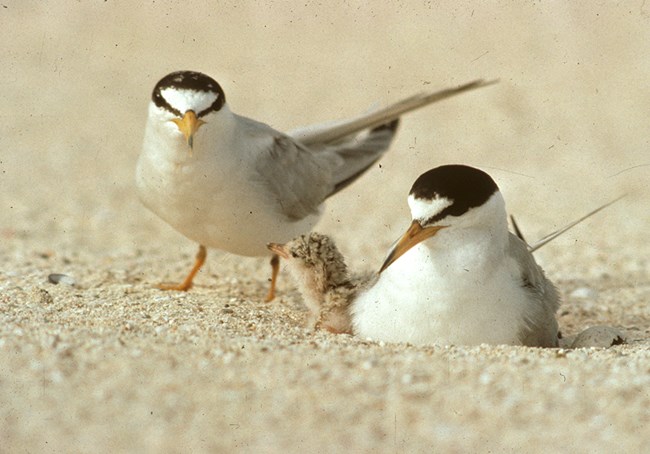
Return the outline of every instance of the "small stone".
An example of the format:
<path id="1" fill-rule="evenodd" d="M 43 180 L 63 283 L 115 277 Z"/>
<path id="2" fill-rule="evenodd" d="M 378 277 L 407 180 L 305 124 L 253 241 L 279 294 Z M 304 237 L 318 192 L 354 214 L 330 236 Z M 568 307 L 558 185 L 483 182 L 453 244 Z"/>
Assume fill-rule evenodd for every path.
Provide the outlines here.
<path id="1" fill-rule="evenodd" d="M 586 329 L 579 334 L 572 343 L 571 348 L 587 348 L 591 347 L 606 348 L 625 343 L 626 339 L 624 334 L 619 329 L 609 326 L 594 326 Z"/>
<path id="2" fill-rule="evenodd" d="M 74 278 L 68 275 L 64 274 L 57 273 L 53 273 L 48 275 L 48 281 L 51 283 L 56 285 L 60 283 L 72 286 L 76 285 L 76 282 Z"/>

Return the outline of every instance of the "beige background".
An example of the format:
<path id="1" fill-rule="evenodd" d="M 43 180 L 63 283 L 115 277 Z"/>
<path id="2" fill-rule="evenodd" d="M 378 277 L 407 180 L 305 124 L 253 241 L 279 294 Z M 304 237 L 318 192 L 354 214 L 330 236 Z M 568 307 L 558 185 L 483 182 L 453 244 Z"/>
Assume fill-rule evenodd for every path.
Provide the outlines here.
<path id="1" fill-rule="evenodd" d="M 0 346 L 0 436 L 7 451 L 131 451 L 304 450 L 455 451 L 636 450 L 650 443 L 649 262 L 650 89 L 650 6 L 643 2 L 430 2 L 424 1 L 319 3 L 267 2 L 38 2 L 5 0 L 0 7 Z M 178 68 L 204 71 L 222 83 L 232 110 L 283 129 L 352 115 L 422 90 L 440 89 L 478 78 L 500 78 L 500 83 L 406 116 L 391 152 L 361 180 L 329 202 L 319 230 L 332 234 L 354 267 L 376 269 L 390 243 L 410 221 L 405 198 L 415 177 L 438 164 L 455 162 L 480 166 L 494 177 L 528 238 L 535 239 L 624 192 L 628 197 L 541 250 L 537 257 L 564 295 L 559 321 L 568 334 L 600 322 L 625 328 L 632 344 L 608 350 L 563 352 L 501 347 L 462 348 L 390 346 L 303 330 L 304 309 L 285 272 L 280 285 L 281 299 L 262 305 L 268 271 L 265 259 L 244 259 L 213 251 L 195 289 L 185 296 L 151 289 L 160 280 L 175 280 L 186 272 L 196 247 L 140 206 L 132 183 L 151 89 L 160 77 Z M 48 285 L 45 277 L 55 271 L 75 277 L 76 287 Z M 573 291 L 586 288 L 589 297 L 579 299 Z"/>

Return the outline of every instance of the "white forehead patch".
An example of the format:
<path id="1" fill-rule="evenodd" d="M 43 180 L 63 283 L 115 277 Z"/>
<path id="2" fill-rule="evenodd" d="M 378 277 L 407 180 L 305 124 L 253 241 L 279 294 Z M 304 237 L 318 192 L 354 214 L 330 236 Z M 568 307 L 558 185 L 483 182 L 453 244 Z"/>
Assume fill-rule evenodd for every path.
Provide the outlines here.
<path id="1" fill-rule="evenodd" d="M 417 220 L 426 220 L 436 215 L 446 208 L 452 205 L 454 201 L 444 197 L 437 197 L 430 200 L 417 198 L 413 195 L 408 195 L 408 204 L 411 211 L 412 219 Z"/>
<path id="2" fill-rule="evenodd" d="M 179 89 L 171 87 L 161 90 L 160 94 L 167 102 L 171 106 L 179 111 L 183 114 L 189 110 L 193 110 L 196 114 L 210 107 L 216 100 L 219 93 L 192 90 L 186 89 Z"/>

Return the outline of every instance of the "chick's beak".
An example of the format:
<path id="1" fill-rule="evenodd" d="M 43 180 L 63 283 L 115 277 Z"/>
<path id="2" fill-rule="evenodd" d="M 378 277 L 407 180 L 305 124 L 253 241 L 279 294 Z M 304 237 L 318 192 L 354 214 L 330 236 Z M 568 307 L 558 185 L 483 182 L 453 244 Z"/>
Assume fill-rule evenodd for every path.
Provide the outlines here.
<path id="1" fill-rule="evenodd" d="M 176 118 L 170 120 L 175 123 L 184 136 L 190 148 L 190 155 L 193 149 L 193 139 L 195 134 L 198 130 L 205 122 L 197 117 L 195 112 L 189 109 L 184 115 L 182 119 Z"/>
<path id="2" fill-rule="evenodd" d="M 267 243 L 267 248 L 272 252 L 285 259 L 289 259 L 289 253 L 286 248 L 285 245 L 277 243 Z"/>
<path id="3" fill-rule="evenodd" d="M 435 235 L 440 230 L 448 226 L 432 226 L 424 228 L 421 225 L 418 220 L 414 220 L 406 232 L 399 239 L 390 250 L 379 272 L 380 273 L 390 266 L 390 265 L 415 245 Z"/>

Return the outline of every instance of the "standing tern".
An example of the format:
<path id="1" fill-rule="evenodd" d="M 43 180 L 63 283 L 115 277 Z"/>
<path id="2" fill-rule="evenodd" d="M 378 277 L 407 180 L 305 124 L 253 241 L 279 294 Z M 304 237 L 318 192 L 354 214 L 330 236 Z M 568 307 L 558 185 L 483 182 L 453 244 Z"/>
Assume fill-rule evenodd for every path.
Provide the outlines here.
<path id="1" fill-rule="evenodd" d="M 165 289 L 188 290 L 206 258 L 206 248 L 210 247 L 245 256 L 269 255 L 266 245 L 269 241 L 282 243 L 311 230 L 321 215 L 323 201 L 355 180 L 377 161 L 390 146 L 402 114 L 440 100 L 493 83 L 478 80 L 450 89 L 416 95 L 382 109 L 345 121 L 307 127 L 288 134 L 282 133 L 265 124 L 233 113 L 228 106 L 223 89 L 213 78 L 199 72 L 179 71 L 163 77 L 154 88 L 149 108 L 142 150 L 137 164 L 136 179 L 138 193 L 144 205 L 185 236 L 200 244 L 193 269 L 181 284 L 160 286 Z M 272 254 L 272 277 L 267 302 L 274 298 L 280 256 Z"/>

